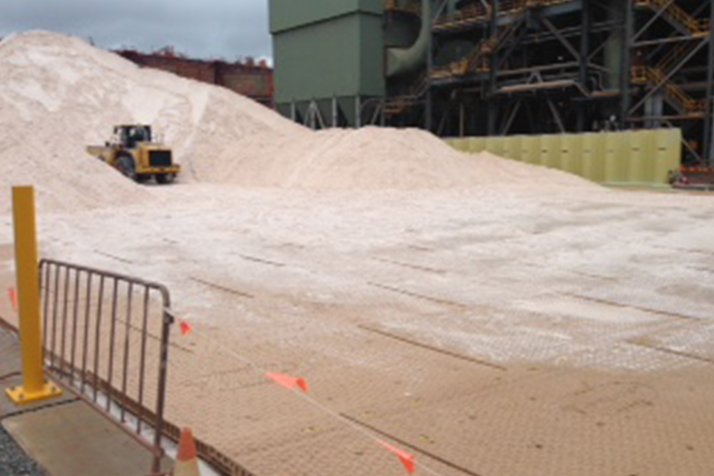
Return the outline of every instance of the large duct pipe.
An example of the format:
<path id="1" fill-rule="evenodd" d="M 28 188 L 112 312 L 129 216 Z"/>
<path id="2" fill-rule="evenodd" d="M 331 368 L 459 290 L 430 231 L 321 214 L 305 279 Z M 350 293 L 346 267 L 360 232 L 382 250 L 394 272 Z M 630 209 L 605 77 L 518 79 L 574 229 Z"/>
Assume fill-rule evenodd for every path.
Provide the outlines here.
<path id="1" fill-rule="evenodd" d="M 430 44 L 429 37 L 431 34 L 432 13 L 431 0 L 422 0 L 422 23 L 420 33 L 414 44 L 408 48 L 393 48 L 388 50 L 387 63 L 387 76 L 392 77 L 412 73 L 420 68 L 426 63 L 429 44 Z"/>

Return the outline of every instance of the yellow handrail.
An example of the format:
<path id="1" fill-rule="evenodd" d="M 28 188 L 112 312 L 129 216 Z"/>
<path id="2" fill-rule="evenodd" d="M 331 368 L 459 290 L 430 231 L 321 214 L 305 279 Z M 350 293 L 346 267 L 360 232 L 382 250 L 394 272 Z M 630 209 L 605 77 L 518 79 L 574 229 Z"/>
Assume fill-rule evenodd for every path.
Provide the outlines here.
<path id="1" fill-rule="evenodd" d="M 699 35 L 708 34 L 710 23 L 708 19 L 698 19 L 694 17 L 677 5 L 667 0 L 636 0 L 636 4 L 639 6 L 646 6 L 650 7 L 655 6 L 665 10 L 670 16 L 686 28 L 693 35 Z"/>
<path id="2" fill-rule="evenodd" d="M 665 75 L 660 69 L 643 66 L 636 66 L 631 69 L 631 78 L 633 82 L 651 82 L 657 84 L 661 84 L 668 98 L 673 101 L 678 103 L 682 109 L 688 112 L 695 113 L 705 112 L 708 107 L 708 100 L 697 100 L 693 99 L 683 90 L 678 85 L 667 80 Z"/>
<path id="3" fill-rule="evenodd" d="M 384 7 L 385 11 L 396 11 L 410 13 L 420 15 L 422 10 L 421 0 L 402 0 L 400 3 L 396 0 L 385 0 Z"/>
<path id="4" fill-rule="evenodd" d="M 490 67 L 484 61 L 503 41 L 516 31 L 517 22 L 512 22 L 503 29 L 498 32 L 497 37 L 488 38 L 479 42 L 465 58 L 452 62 L 445 66 L 432 71 L 432 78 L 441 78 L 455 76 L 462 76 L 473 70 L 475 65 L 478 72 L 486 72 L 490 71 Z M 525 0 L 528 1 L 560 1 L 558 0 Z"/>
<path id="5" fill-rule="evenodd" d="M 667 73 L 671 72 L 674 67 L 679 60 L 680 62 L 685 55 L 686 57 L 687 50 L 697 46 L 691 42 L 684 42 L 675 47 L 671 49 L 669 53 L 657 63 L 656 68 Z"/>
<path id="6" fill-rule="evenodd" d="M 485 7 L 480 4 L 475 5 L 462 9 L 455 13 L 443 15 L 435 21 L 435 25 L 442 28 L 457 27 L 464 24 L 481 22 L 490 20 L 491 16 L 489 11 Z M 557 5 L 571 2 L 576 0 L 503 0 L 499 6 L 499 15 L 509 15 L 518 13 L 528 8 L 536 8 Z"/>

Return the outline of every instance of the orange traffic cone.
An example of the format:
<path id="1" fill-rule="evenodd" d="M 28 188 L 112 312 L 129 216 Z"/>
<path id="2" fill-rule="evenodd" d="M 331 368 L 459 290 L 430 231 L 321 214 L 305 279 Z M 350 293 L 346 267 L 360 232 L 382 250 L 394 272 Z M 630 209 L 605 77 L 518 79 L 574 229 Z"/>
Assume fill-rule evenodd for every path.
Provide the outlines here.
<path id="1" fill-rule="evenodd" d="M 11 304 L 13 311 L 17 312 L 18 308 L 17 299 L 17 293 L 15 289 L 16 288 L 11 287 L 9 288 L 8 289 L 8 296 L 11 302 Z"/>
<path id="2" fill-rule="evenodd" d="M 179 442 L 179 446 L 178 453 L 173 473 L 174 476 L 200 476 L 197 454 L 194 440 L 191 429 L 185 428 L 182 430 Z"/>

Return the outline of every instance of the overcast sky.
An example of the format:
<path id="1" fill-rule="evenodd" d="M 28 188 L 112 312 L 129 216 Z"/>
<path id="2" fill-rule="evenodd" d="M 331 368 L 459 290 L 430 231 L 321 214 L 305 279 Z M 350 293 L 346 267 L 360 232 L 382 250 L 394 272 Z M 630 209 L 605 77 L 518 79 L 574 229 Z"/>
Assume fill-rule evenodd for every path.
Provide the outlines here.
<path id="1" fill-rule="evenodd" d="M 144 51 L 152 51 L 168 45 L 174 45 L 178 51 L 194 57 L 234 60 L 240 57 L 253 56 L 257 58 L 272 57 L 268 22 L 268 0 L 26 0 L 0 0 L 0 36 L 33 29 L 49 30 L 92 39 L 99 46 L 110 48 L 128 47 Z"/>

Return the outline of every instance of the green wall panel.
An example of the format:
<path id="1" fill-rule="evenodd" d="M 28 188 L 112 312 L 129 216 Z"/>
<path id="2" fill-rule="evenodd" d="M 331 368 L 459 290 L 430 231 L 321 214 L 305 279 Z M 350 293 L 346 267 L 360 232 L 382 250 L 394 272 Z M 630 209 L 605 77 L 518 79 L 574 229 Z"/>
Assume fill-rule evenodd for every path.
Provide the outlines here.
<path id="1" fill-rule="evenodd" d="M 594 182 L 601 183 L 605 182 L 605 143 L 602 139 L 602 134 L 586 134 L 580 137 L 582 144 L 582 153 L 580 157 L 580 162 L 581 170 L 580 175 Z"/>
<path id="2" fill-rule="evenodd" d="M 560 146 L 561 136 L 556 135 L 541 136 L 541 165 L 551 168 L 560 168 Z"/>
<path id="3" fill-rule="evenodd" d="M 269 4 L 270 20 L 270 29 L 273 34 L 296 28 L 308 26 L 308 25 L 355 13 L 368 13 L 378 15 L 383 15 L 383 0 L 270 0 Z"/>
<path id="4" fill-rule="evenodd" d="M 535 165 L 540 163 L 540 138 L 536 136 L 523 136 L 521 139 L 521 160 L 527 163 L 533 164 Z"/>
<path id="5" fill-rule="evenodd" d="M 480 137 L 475 137 L 473 138 L 469 138 L 468 141 L 469 147 L 464 151 L 475 153 L 479 153 L 485 150 L 486 146 L 486 138 Z"/>
<path id="6" fill-rule="evenodd" d="M 330 100 L 334 97 L 341 98 L 357 98 L 382 97 L 385 93 L 384 66 L 383 0 L 270 0 L 270 15 L 273 40 L 275 67 L 275 101 L 282 112 L 284 105 L 294 102 Z M 354 122 L 354 112 L 342 111 L 350 123 Z"/>
<path id="7" fill-rule="evenodd" d="M 630 182 L 638 184 L 643 184 L 650 183 L 654 178 L 654 164 L 652 160 L 655 142 L 654 141 L 655 131 L 646 131 L 638 134 L 630 134 L 629 139 L 625 146 L 629 148 L 630 159 L 627 164 L 628 168 L 627 172 L 627 176 Z"/>
<path id="8" fill-rule="evenodd" d="M 359 94 L 363 96 L 384 96 L 386 92 L 386 88 L 384 76 L 384 49 L 383 20 L 381 16 L 371 15 L 360 15 L 359 27 L 360 55 L 360 75 Z"/>
<path id="9" fill-rule="evenodd" d="M 450 145 L 457 150 L 466 152 L 470 152 L 470 145 L 471 139 L 465 138 L 455 138 L 457 139 L 452 139 Z"/>
<path id="10" fill-rule="evenodd" d="M 554 168 L 578 175 L 595 182 L 613 185 L 643 185 L 654 186 L 667 185 L 670 171 L 679 169 L 681 162 L 681 131 L 677 129 L 654 130 L 604 133 L 571 134 L 538 136 L 480 137 L 461 139 L 446 139 L 448 143 L 458 150 L 474 153 L 485 151 L 523 162 Z"/>
<path id="11" fill-rule="evenodd" d="M 496 155 L 503 156 L 503 147 L 504 137 L 493 137 L 488 140 L 486 144 L 486 150 L 491 153 Z"/>
<path id="12" fill-rule="evenodd" d="M 653 168 L 653 172 L 656 179 L 664 176 L 668 176 L 669 172 L 676 168 L 671 166 L 671 152 L 673 149 L 680 150 L 682 137 L 680 129 L 668 129 L 660 132 L 655 138 Z"/>
<path id="13" fill-rule="evenodd" d="M 504 149 L 503 156 L 511 158 L 515 160 L 521 160 L 522 152 L 522 136 L 516 136 L 510 138 L 504 142 Z"/>
<path id="14" fill-rule="evenodd" d="M 623 159 L 624 154 L 628 152 L 627 143 L 629 139 L 630 133 L 624 133 L 620 134 L 607 134 L 605 141 L 606 146 L 605 165 L 605 183 L 622 183 L 629 182 L 627 175 L 628 165 Z"/>
<path id="15" fill-rule="evenodd" d="M 301 101 L 348 96 L 380 96 L 384 95 L 383 64 L 383 49 L 381 45 L 381 36 L 374 33 L 381 31 L 381 19 L 357 15 L 350 15 L 313 25 L 309 28 L 290 30 L 274 36 L 275 72 L 275 99 L 278 104 L 294 101 Z"/>
<path id="16" fill-rule="evenodd" d="M 583 142 L 581 138 L 576 135 L 565 135 L 561 137 L 560 150 L 560 169 L 576 175 L 582 175 L 582 166 Z"/>

